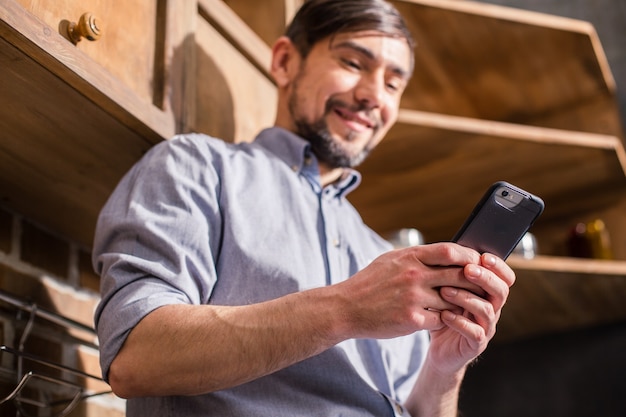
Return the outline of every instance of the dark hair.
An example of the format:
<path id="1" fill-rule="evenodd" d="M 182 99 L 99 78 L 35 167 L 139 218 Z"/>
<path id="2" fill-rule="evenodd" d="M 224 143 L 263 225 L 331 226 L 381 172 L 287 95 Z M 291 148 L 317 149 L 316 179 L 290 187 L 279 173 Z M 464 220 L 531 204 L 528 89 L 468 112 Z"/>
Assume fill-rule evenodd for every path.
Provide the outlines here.
<path id="1" fill-rule="evenodd" d="M 412 36 L 403 18 L 394 6 L 383 0 L 307 0 L 298 11 L 284 34 L 290 38 L 302 56 L 306 57 L 316 43 L 328 37 L 341 33 L 371 30 L 380 32 L 393 37 L 405 38 L 413 55 L 415 44 Z"/>

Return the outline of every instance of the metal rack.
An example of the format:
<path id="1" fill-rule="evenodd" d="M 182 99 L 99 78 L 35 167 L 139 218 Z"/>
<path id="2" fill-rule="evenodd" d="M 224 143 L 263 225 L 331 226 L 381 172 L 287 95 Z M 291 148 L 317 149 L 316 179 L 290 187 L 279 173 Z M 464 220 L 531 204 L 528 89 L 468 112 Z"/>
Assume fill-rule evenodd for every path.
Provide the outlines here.
<path id="1" fill-rule="evenodd" d="M 95 337 L 94 329 L 63 316 L 38 307 L 36 303 L 24 300 L 0 290 L 0 301 L 17 308 L 15 322 L 22 320 L 20 317 L 24 312 L 28 313 L 25 325 L 16 348 L 0 345 L 0 361 L 6 353 L 15 358 L 15 369 L 1 369 L 15 376 L 15 388 L 3 398 L 0 395 L 0 405 L 12 400 L 19 417 L 29 417 L 34 416 L 30 410 L 36 410 L 36 416 L 63 417 L 67 416 L 81 401 L 91 397 L 111 393 L 110 389 L 100 392 L 89 392 L 86 387 L 72 380 L 81 378 L 104 382 L 102 378 L 67 366 L 50 361 L 25 351 L 26 340 L 31 336 L 36 317 L 42 319 L 49 323 L 56 324 L 67 330 L 79 330 Z M 60 392 L 63 394 L 52 399 L 41 399 L 31 394 L 41 392 L 43 386 L 47 386 L 51 392 Z M 77 339 L 81 345 L 97 348 L 96 344 L 81 339 Z M 37 363 L 41 369 L 25 369 L 25 363 Z M 53 376 L 54 372 L 61 373 L 62 377 Z"/>

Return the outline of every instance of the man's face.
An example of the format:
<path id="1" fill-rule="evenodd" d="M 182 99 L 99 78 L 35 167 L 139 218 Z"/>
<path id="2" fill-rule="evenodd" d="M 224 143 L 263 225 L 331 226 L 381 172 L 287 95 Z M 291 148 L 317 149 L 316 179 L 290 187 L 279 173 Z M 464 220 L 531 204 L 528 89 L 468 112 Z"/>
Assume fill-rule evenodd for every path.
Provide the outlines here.
<path id="1" fill-rule="evenodd" d="M 396 120 L 401 96 L 408 80 L 411 62 L 411 52 L 406 40 L 368 31 L 342 34 L 316 44 L 302 63 L 299 72 L 293 82 L 288 104 L 296 132 L 310 141 L 314 152 L 322 164 L 329 168 L 354 167 L 363 161 L 368 154 L 381 140 Z"/>

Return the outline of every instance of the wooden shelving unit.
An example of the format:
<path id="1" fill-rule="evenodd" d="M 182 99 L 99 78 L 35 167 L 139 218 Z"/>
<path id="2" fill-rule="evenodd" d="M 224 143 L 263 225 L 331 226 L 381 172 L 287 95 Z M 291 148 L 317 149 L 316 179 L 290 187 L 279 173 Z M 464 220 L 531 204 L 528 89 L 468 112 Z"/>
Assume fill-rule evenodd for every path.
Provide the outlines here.
<path id="1" fill-rule="evenodd" d="M 546 201 L 546 210 L 538 222 L 536 228 L 562 217 L 580 214 L 613 203 L 626 194 L 626 154 L 619 138 L 612 136 L 519 125 L 407 110 L 403 110 L 395 127 L 359 170 L 363 173 L 363 185 L 349 196 L 360 210 L 366 222 L 382 234 L 403 227 L 415 227 L 421 231 L 429 242 L 450 239 L 489 184 L 499 180 L 507 180 L 540 196 Z"/>
<path id="2" fill-rule="evenodd" d="M 489 184 L 498 180 L 508 180 L 543 197 L 547 209 L 533 228 L 544 256 L 529 260 L 512 257 L 509 262 L 519 276 L 502 316 L 496 342 L 507 342 L 539 335 L 626 320 L 626 308 L 621 301 L 626 293 L 626 242 L 618 238 L 626 232 L 626 221 L 616 214 L 626 202 L 626 160 L 622 130 L 615 101 L 615 85 L 594 28 L 585 22 L 471 2 L 425 0 L 395 2 L 410 24 L 418 42 L 416 72 L 405 94 L 398 124 L 360 169 L 364 178 L 362 187 L 350 196 L 368 224 L 382 233 L 403 227 L 417 227 L 429 241 L 449 240 Z M 616 262 L 566 258 L 565 243 L 569 230 L 578 221 L 604 217 L 613 235 Z"/>
<path id="3" fill-rule="evenodd" d="M 412 26 L 419 43 L 417 70 L 403 104 L 399 125 L 363 167 L 364 185 L 353 197 L 367 221 L 380 231 L 402 227 L 396 219 L 404 219 L 434 241 L 450 238 L 489 183 L 505 178 L 543 197 L 547 209 L 534 228 L 542 253 L 552 256 L 528 260 L 513 258 L 509 261 L 519 276 L 499 325 L 497 340 L 503 342 L 550 333 L 626 320 L 626 310 L 620 300 L 626 292 L 626 261 L 602 261 L 565 258 L 565 242 L 568 231 L 578 221 L 604 217 L 614 237 L 614 251 L 618 259 L 626 259 L 626 243 L 618 239 L 626 230 L 626 222 L 615 214 L 626 201 L 626 158 L 621 125 L 615 103 L 615 85 L 594 28 L 585 22 L 470 2 L 438 1 L 396 1 Z"/>
<path id="4" fill-rule="evenodd" d="M 624 148 L 619 137 L 516 125 L 404 110 L 401 115 L 399 124 L 361 169 L 364 178 L 362 186 L 350 196 L 361 212 L 366 222 L 382 233 L 404 227 L 415 227 L 423 233 L 428 241 L 447 240 L 452 236 L 490 183 L 504 179 L 530 190 L 544 198 L 547 209 L 533 229 L 543 253 L 564 254 L 568 229 L 581 219 L 623 203 L 626 189 Z M 621 300 L 626 293 L 626 261 L 602 261 L 574 259 L 560 256 L 528 260 L 512 258 L 509 262 L 516 272 L 518 279 L 502 317 L 496 341 L 507 341 L 626 319 L 626 306 Z M 611 231 L 623 230 L 624 218 L 608 217 L 607 222 Z M 623 257 L 623 246 L 615 239 L 617 254 Z"/>
<path id="5" fill-rule="evenodd" d="M 395 4 L 404 16 L 418 44 L 416 51 L 416 71 L 403 98 L 402 108 L 480 119 L 554 128 L 573 131 L 599 133 L 622 137 L 622 129 L 615 103 L 615 83 L 595 29 L 587 22 L 533 12 L 470 1 L 442 0 L 394 0 Z"/>

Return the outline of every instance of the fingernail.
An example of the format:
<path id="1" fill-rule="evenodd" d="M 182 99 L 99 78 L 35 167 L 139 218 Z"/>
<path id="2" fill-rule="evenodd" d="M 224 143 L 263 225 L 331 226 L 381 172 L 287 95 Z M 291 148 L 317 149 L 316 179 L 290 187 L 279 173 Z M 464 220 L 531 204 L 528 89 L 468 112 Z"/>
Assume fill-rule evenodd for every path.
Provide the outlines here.
<path id="1" fill-rule="evenodd" d="M 476 265 L 469 265 L 467 270 L 469 279 L 470 278 L 477 278 L 481 276 L 482 272 L 482 270 Z"/>
<path id="2" fill-rule="evenodd" d="M 453 321 L 456 319 L 457 315 L 448 310 L 444 310 L 441 314 L 442 319 L 449 321 Z"/>
<path id="3" fill-rule="evenodd" d="M 484 257 L 484 261 L 486 266 L 494 266 L 496 263 L 496 257 L 490 254 L 486 254 Z"/>
<path id="4" fill-rule="evenodd" d="M 443 287 L 442 290 L 443 295 L 450 297 L 455 297 L 458 293 L 458 289 L 453 287 Z"/>

